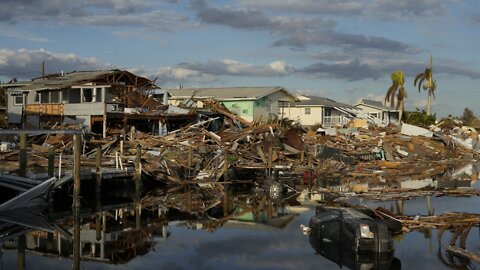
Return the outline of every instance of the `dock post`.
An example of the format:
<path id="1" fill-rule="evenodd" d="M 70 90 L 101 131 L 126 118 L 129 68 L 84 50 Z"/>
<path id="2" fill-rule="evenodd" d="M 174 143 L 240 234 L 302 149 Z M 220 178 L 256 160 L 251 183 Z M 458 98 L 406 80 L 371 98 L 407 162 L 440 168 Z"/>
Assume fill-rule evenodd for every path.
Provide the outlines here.
<path id="1" fill-rule="evenodd" d="M 96 240 L 99 241 L 101 240 L 101 221 L 102 217 L 101 202 L 101 192 L 102 170 L 102 150 L 101 146 L 97 146 L 96 159 L 96 185 L 95 189 L 96 208 L 97 213 L 96 216 Z"/>
<path id="2" fill-rule="evenodd" d="M 50 147 L 48 151 L 48 175 L 49 177 L 53 177 L 54 176 L 55 164 L 54 166 L 55 156 L 55 151 L 54 147 Z"/>
<path id="3" fill-rule="evenodd" d="M 141 146 L 137 145 L 136 149 L 135 170 L 134 178 L 135 184 L 135 209 L 134 209 L 136 221 L 136 228 L 138 231 L 141 227 L 141 206 L 140 202 L 141 184 L 141 176 L 142 172 L 141 163 Z"/>
<path id="4" fill-rule="evenodd" d="M 102 178 L 102 150 L 101 146 L 99 146 L 97 147 L 96 156 L 96 187 L 99 189 L 96 191 L 100 191 Z"/>
<path id="5" fill-rule="evenodd" d="M 135 183 L 135 199 L 134 203 L 135 207 L 134 211 L 135 215 L 135 228 L 136 230 L 140 230 L 142 226 L 142 205 L 140 202 L 140 189 L 139 187 L 140 183 L 141 182 L 137 181 Z"/>
<path id="6" fill-rule="evenodd" d="M 25 133 L 21 133 L 20 136 L 20 141 L 19 160 L 20 164 L 19 165 L 19 176 L 24 177 L 26 177 L 27 163 L 27 134 Z"/>
<path id="7" fill-rule="evenodd" d="M 22 235 L 17 238 L 17 249 L 18 253 L 17 264 L 17 269 L 25 269 L 26 263 L 25 250 L 26 252 L 26 236 L 24 235 Z"/>
<path id="8" fill-rule="evenodd" d="M 80 173 L 81 135 L 79 134 L 74 134 L 74 178 L 73 201 L 73 205 L 72 205 L 74 217 L 74 232 L 73 255 L 73 270 L 80 270 L 80 221 L 79 217 L 80 207 L 80 183 L 81 185 L 80 177 Z"/>
<path id="9" fill-rule="evenodd" d="M 136 154 L 135 165 L 135 169 L 134 180 L 140 182 L 141 178 L 142 171 L 141 162 L 141 145 L 137 145 L 136 148 Z"/>
<path id="10" fill-rule="evenodd" d="M 123 157 L 124 153 L 124 141 L 123 136 L 120 141 L 120 157 Z"/>
<path id="11" fill-rule="evenodd" d="M 105 138 L 106 138 L 107 134 L 107 118 L 106 113 L 103 117 L 102 133 L 102 137 Z"/>

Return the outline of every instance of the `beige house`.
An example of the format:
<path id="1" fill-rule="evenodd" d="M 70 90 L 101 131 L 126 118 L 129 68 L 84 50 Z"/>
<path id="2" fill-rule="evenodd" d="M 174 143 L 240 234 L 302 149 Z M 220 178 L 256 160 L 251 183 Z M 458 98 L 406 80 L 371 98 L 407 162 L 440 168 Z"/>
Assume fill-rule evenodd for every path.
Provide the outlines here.
<path id="1" fill-rule="evenodd" d="M 280 110 L 280 115 L 286 118 L 300 122 L 304 126 L 322 125 L 324 127 L 332 127 L 340 125 L 341 126 L 346 124 L 353 116 L 347 111 L 355 108 L 353 106 L 335 101 L 331 99 L 323 97 L 309 96 L 298 96 L 300 102 L 281 104 L 283 105 Z"/>
<path id="2" fill-rule="evenodd" d="M 382 102 L 372 100 L 362 99 L 359 103 L 355 104 L 355 108 L 361 111 L 365 114 L 376 119 L 378 119 L 385 124 L 394 123 L 398 122 L 398 118 L 399 114 L 398 110 L 395 110 L 383 105 Z"/>
<path id="3" fill-rule="evenodd" d="M 215 99 L 222 103 L 224 106 L 237 115 L 248 121 L 253 121 L 261 118 L 265 119 L 269 117 L 279 117 L 278 113 L 281 105 L 290 102 L 295 102 L 296 97 L 290 93 L 284 87 L 271 86 L 273 87 L 234 87 L 212 88 L 195 88 L 185 89 L 187 88 L 167 90 L 170 94 L 169 103 L 173 105 L 187 105 L 199 108 L 203 107 L 203 101 L 209 99 Z"/>

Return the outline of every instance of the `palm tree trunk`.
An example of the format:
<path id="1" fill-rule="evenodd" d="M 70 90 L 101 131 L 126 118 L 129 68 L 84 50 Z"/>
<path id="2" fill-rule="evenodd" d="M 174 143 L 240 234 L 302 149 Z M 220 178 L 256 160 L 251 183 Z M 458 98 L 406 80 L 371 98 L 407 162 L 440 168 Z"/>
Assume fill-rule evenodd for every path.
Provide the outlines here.
<path id="1" fill-rule="evenodd" d="M 427 115 L 430 116 L 431 114 L 431 98 L 432 96 L 430 90 L 428 93 L 427 108 Z"/>
<path id="2" fill-rule="evenodd" d="M 427 116 L 430 116 L 431 114 L 431 102 L 433 87 L 432 76 L 429 76 L 429 86 L 428 93 L 427 110 Z M 430 59 L 430 68 L 432 64 L 432 56 Z"/>
<path id="3" fill-rule="evenodd" d="M 398 122 L 399 124 L 402 123 L 402 119 L 404 108 L 404 100 L 402 100 L 404 99 L 400 100 L 399 113 L 399 117 Z"/>

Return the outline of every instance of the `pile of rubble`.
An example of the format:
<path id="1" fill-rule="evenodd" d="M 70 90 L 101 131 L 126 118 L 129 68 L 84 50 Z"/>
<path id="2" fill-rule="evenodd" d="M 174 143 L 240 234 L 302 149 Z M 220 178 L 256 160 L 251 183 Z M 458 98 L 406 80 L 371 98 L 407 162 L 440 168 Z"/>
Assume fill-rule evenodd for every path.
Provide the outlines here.
<path id="1" fill-rule="evenodd" d="M 216 115 L 205 120 L 183 127 L 164 136 L 153 135 L 130 128 L 104 139 L 92 133 L 83 133 L 82 165 L 93 165 L 98 151 L 102 152 L 103 166 L 133 166 L 137 145 L 142 147 L 142 172 L 151 178 L 166 184 L 201 184 L 239 180 L 273 179 L 290 175 L 292 179 L 310 181 L 341 178 L 347 181 L 388 182 L 404 178 L 423 179 L 437 175 L 462 162 L 469 162 L 477 154 L 476 147 L 479 135 L 474 130 L 457 128 L 450 132 L 433 132 L 429 130 L 405 124 L 401 126 L 337 129 L 334 135 L 325 135 L 314 130 L 307 130 L 286 121 L 275 121 L 259 123 L 251 123 L 233 114 L 215 100 L 204 102 Z M 46 163 L 45 155 L 49 147 L 53 147 L 64 154 L 63 162 L 67 165 L 72 160 L 67 157 L 73 153 L 72 144 L 72 135 L 64 134 L 40 135 L 30 137 L 31 150 L 30 161 L 42 166 Z M 17 156 L 15 150 L 1 155 L 0 159 L 16 161 Z M 71 128 L 69 125 L 55 128 Z"/>

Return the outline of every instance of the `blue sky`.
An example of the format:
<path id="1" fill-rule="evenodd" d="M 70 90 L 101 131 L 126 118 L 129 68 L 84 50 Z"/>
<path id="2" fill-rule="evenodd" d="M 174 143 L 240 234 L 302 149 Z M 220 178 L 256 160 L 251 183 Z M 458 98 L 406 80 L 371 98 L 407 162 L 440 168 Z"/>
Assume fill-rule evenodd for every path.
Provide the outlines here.
<path id="1" fill-rule="evenodd" d="M 283 86 L 293 92 L 327 97 L 354 105 L 361 97 L 383 101 L 386 91 L 391 84 L 389 73 L 401 68 L 406 74 L 407 110 L 426 109 L 427 96 L 425 91 L 419 92 L 413 85 L 414 76 L 424 70 L 432 52 L 434 76 L 437 82 L 436 98 L 431 108 L 438 116 L 461 115 L 465 106 L 480 114 L 480 65 L 477 51 L 480 43 L 480 3 L 476 0 L 407 0 L 403 1 L 375 0 L 239 0 L 235 1 L 183 0 L 2 0 L 0 15 L 0 79 L 5 82 L 13 78 L 30 79 L 41 75 L 41 62 L 45 61 L 46 73 L 52 73 L 64 71 L 120 68 L 153 79 L 163 88 L 171 88 L 181 84 L 185 87 L 234 86 L 261 86 L 276 85 Z"/>

